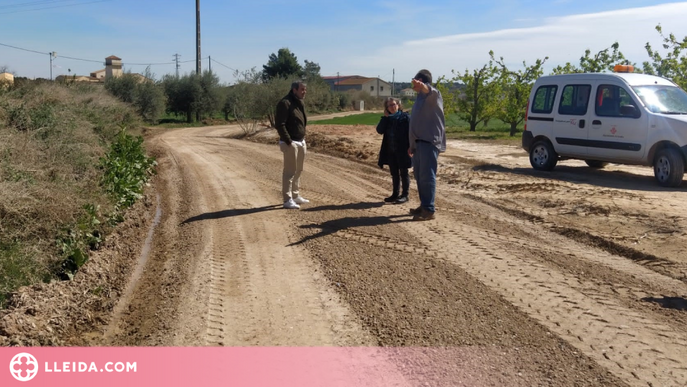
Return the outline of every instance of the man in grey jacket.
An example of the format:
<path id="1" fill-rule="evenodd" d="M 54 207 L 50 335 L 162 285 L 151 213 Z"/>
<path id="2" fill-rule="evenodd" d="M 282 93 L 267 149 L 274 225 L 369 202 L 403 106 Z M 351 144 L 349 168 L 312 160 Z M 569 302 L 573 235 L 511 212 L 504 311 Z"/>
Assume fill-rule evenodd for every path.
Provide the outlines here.
<path id="1" fill-rule="evenodd" d="M 307 89 L 306 84 L 300 81 L 292 82 L 290 93 L 279 101 L 276 107 L 275 120 L 275 126 L 280 138 L 279 145 L 284 157 L 284 163 L 282 181 L 283 206 L 287 209 L 299 209 L 301 205 L 310 201 L 300 196 L 300 176 L 303 170 L 303 166 L 307 148 L 305 141 L 307 118 L 303 102 Z"/>
<path id="2" fill-rule="evenodd" d="M 410 145 L 408 152 L 413 158 L 413 171 L 417 185 L 421 205 L 410 213 L 414 215 L 413 220 L 421 221 L 434 219 L 435 211 L 436 177 L 439 153 L 446 151 L 445 123 L 443 109 L 443 99 L 441 94 L 432 84 L 432 74 L 427 70 L 423 69 L 411 80 L 412 88 L 419 94 L 411 110 L 409 135 Z"/>

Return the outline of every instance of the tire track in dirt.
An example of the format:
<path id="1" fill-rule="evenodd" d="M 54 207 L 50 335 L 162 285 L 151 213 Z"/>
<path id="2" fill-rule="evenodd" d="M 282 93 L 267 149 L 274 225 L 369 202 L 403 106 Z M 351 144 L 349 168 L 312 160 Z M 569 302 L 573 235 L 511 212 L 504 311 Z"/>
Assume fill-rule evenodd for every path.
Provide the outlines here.
<path id="1" fill-rule="evenodd" d="M 648 291 L 634 275 L 658 289 L 670 286 L 672 280 L 626 260 L 550 233 L 536 236 L 546 228 L 454 193 L 456 188 L 440 183 L 437 201 L 439 218 L 431 222 L 409 222 L 408 209 L 416 205 L 394 206 L 380 204 L 391 186 L 387 172 L 310 152 L 303 178 L 303 195 L 314 201 L 299 211 L 254 210 L 280 204 L 281 154 L 277 148 L 225 139 L 219 132 L 198 130 L 173 146 L 200 141 L 194 159 L 209 188 L 203 188 L 208 208 L 195 208 L 212 232 L 205 253 L 214 263 L 208 267 L 212 301 L 223 301 L 218 309 L 207 312 L 208 326 L 218 336 L 207 336 L 208 344 L 241 345 L 303 345 L 303 333 L 291 333 L 269 316 L 292 321 L 297 331 L 310 331 L 307 323 L 329 321 L 317 327 L 314 336 L 339 337 L 345 327 L 336 328 L 337 312 L 324 303 L 323 290 L 305 296 L 312 301 L 279 298 L 290 286 L 303 287 L 301 280 L 268 283 L 281 275 L 311 281 L 308 276 L 326 277 L 385 345 L 407 343 L 502 345 L 504 352 L 524 361 L 523 378 L 512 385 L 554 385 L 622 385 L 599 370 L 590 358 L 630 385 L 677 385 L 685 381 L 684 350 L 687 341 L 678 324 L 667 324 L 649 310 L 634 308 L 630 300 L 636 292 Z M 602 267 L 618 273 L 619 285 L 599 286 L 595 272 L 587 278 L 566 265 L 563 259 L 550 259 L 556 255 L 584 260 L 589 268 Z M 507 357 L 498 355 L 483 363 L 503 365 L 504 375 L 515 376 Z M 309 262 L 311 256 L 321 261 L 322 272 L 297 260 L 296 255 Z M 487 231 L 496 223 L 508 228 L 508 232 Z M 286 313 L 293 308 L 303 312 L 299 315 Z M 456 325 L 473 322 L 477 328 Z M 557 369 L 560 365 L 573 366 L 569 370 Z M 235 254 L 221 255 L 232 248 Z M 552 234 L 555 242 L 546 244 Z"/>
<path id="2" fill-rule="evenodd" d="M 648 383 L 664 386 L 678 386 L 687 384 L 687 339 L 684 334 L 615 303 L 611 295 L 596 293 L 596 298 L 573 290 L 581 287 L 581 279 L 568 277 L 543 265 L 495 248 L 491 236 L 475 230 L 457 226 L 449 226 L 443 221 L 436 225 L 405 225 L 416 233 L 427 227 L 428 231 L 441 236 L 431 241 L 449 261 L 458 265 L 536 319 L 580 350 L 593 358 L 631 385 L 644 386 Z M 667 370 L 663 375 L 655 373 L 656 368 Z M 462 252 L 459 256 L 450 252 L 457 250 Z"/>
<path id="3" fill-rule="evenodd" d="M 261 180 L 258 175 L 243 176 L 232 171 L 247 170 L 253 151 L 242 153 L 241 145 L 237 145 L 230 153 L 211 152 L 197 153 L 193 156 L 201 161 L 205 181 L 213 182 L 204 192 L 212 206 L 193 221 L 211 220 L 212 233 L 210 259 L 212 263 L 210 307 L 207 342 L 233 346 L 256 345 L 348 345 L 369 343 L 370 339 L 350 320 L 350 316 L 313 274 L 314 270 L 306 252 L 298 247 L 289 247 L 288 230 L 290 226 L 286 213 L 273 200 L 280 196 L 272 187 L 265 196 L 261 187 L 252 182 Z"/>
<path id="4" fill-rule="evenodd" d="M 430 226 L 414 223 L 402 225 L 413 235 L 429 235 L 423 247 L 407 243 L 402 240 L 368 234 L 354 229 L 335 230 L 333 235 L 382 248 L 387 248 L 406 253 L 423 254 L 452 262 L 482 281 L 529 314 L 632 385 L 642 385 L 646 382 L 658 385 L 679 385 L 687 381 L 683 359 L 687 352 L 683 349 L 687 343 L 684 336 L 670 326 L 659 323 L 616 302 L 612 291 L 600 292 L 596 284 L 578 279 L 569 280 L 565 273 L 554 270 L 547 265 L 531 261 L 524 257 L 512 258 L 494 245 L 495 234 L 485 234 L 473 228 L 439 228 L 429 222 Z M 587 246 L 576 246 L 579 251 L 595 264 L 608 266 L 627 273 L 631 277 L 639 277 L 664 283 L 666 288 L 677 285 L 674 280 L 642 268 L 622 257 L 592 253 L 590 258 Z M 388 215 L 393 206 L 371 207 L 368 212 L 380 215 Z M 671 376 L 665 377 L 653 373 L 654 367 L 668 367 Z M 511 244 L 529 245 L 529 240 L 506 237 L 506 241 Z M 447 213 L 465 213 L 460 210 L 453 209 Z M 455 250 L 462 251 L 460 258 L 454 254 Z M 643 366 L 648 361 L 650 368 Z M 586 293 L 578 291 L 586 288 Z"/>

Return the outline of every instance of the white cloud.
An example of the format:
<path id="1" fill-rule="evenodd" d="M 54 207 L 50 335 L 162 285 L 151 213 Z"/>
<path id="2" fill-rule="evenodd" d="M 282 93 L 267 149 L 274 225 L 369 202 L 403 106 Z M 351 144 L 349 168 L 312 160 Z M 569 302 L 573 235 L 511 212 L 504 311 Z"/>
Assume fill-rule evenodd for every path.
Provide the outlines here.
<path id="1" fill-rule="evenodd" d="M 631 61 L 639 64 L 648 59 L 645 46 L 648 41 L 654 49 L 661 49 L 662 40 L 655 28 L 660 23 L 665 35 L 672 33 L 679 39 L 687 35 L 687 24 L 683 21 L 687 12 L 687 2 L 653 6 L 545 19 L 540 24 L 526 28 L 497 30 L 489 32 L 452 35 L 428 39 L 407 41 L 399 45 L 384 47 L 367 56 L 352 56 L 343 62 L 343 67 L 354 69 L 357 74 L 377 74 L 382 69 L 396 69 L 396 81 L 409 80 L 420 68 L 427 68 L 435 75 L 435 79 L 442 75 L 451 76 L 452 69 L 458 72 L 480 68 L 488 62 L 490 49 L 494 51 L 496 57 L 503 57 L 507 65 L 515 69 L 521 68 L 523 60 L 529 64 L 548 56 L 545 71 L 549 71 L 557 65 L 567 62 L 577 64 L 587 48 L 593 53 L 608 48 L 617 41 L 621 52 Z"/>

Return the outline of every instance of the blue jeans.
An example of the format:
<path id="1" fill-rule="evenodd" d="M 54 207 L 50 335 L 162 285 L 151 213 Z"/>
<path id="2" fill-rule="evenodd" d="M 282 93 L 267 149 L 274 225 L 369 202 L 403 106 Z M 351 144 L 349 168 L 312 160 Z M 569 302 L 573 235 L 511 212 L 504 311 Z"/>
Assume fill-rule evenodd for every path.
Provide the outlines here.
<path id="1" fill-rule="evenodd" d="M 421 205 L 426 211 L 435 212 L 435 207 L 436 179 L 439 151 L 434 145 L 428 142 L 418 141 L 416 147 L 413 157 L 413 168 Z"/>

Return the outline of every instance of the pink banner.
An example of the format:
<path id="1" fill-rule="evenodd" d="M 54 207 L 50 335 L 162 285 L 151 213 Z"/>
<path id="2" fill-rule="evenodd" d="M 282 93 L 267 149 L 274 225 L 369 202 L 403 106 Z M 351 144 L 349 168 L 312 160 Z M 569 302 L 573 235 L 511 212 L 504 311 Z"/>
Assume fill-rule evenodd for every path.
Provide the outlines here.
<path id="1" fill-rule="evenodd" d="M 12 348 L 0 348 L 0 363 L 5 371 L 0 373 L 0 386 L 119 386 L 299 386 L 398 386 L 435 385 L 466 385 L 477 386 L 487 382 L 482 371 L 472 374 L 469 370 L 484 361 L 484 349 L 390 348 L 317 348 L 257 347 L 236 348 L 216 347 L 189 347 L 185 348 L 135 347 L 96 348 L 50 347 Z"/>

